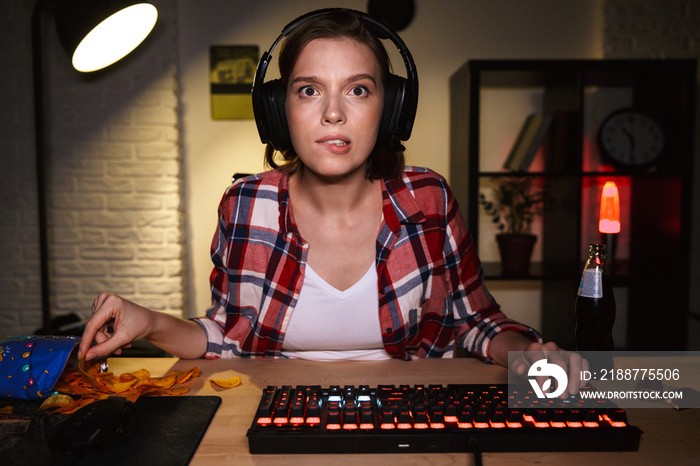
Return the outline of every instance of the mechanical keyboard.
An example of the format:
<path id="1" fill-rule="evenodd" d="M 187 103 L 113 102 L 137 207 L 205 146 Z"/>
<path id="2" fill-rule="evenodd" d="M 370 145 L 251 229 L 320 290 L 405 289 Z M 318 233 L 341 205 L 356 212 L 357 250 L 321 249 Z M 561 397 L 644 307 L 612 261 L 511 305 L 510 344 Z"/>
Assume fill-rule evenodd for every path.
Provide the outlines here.
<path id="1" fill-rule="evenodd" d="M 508 384 L 485 385 L 452 385 L 428 385 L 328 386 L 269 386 L 263 390 L 256 414 L 247 435 L 251 453 L 352 453 L 534 451 L 634 451 L 638 449 L 642 430 L 628 424 L 625 412 L 609 402 L 603 402 L 595 408 L 583 408 L 579 398 L 566 400 L 537 398 L 533 393 L 509 405 Z"/>

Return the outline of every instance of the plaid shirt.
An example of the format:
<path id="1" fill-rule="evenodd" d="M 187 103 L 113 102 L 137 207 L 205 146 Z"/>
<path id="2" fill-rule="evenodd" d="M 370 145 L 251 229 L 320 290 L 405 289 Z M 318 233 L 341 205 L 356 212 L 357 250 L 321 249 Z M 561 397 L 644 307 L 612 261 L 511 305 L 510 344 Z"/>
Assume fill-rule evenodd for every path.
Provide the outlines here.
<path id="1" fill-rule="evenodd" d="M 536 331 L 520 323 L 507 319 L 484 286 L 481 266 L 472 241 L 456 202 L 443 178 L 427 169 L 407 168 L 401 179 L 382 182 L 383 219 L 376 245 L 376 264 L 378 276 L 379 318 L 385 350 L 393 357 L 407 359 L 415 357 L 452 357 L 456 343 L 483 360 L 489 360 L 489 345 L 494 335 L 506 330 L 522 332 L 535 342 L 541 340 Z M 206 331 L 208 342 L 206 358 L 231 357 L 280 357 L 285 333 L 303 283 L 308 246 L 302 239 L 293 221 L 288 192 L 288 177 L 278 171 L 270 171 L 238 181 L 226 190 L 219 208 L 219 224 L 213 240 L 211 252 L 214 268 L 211 275 L 212 304 L 204 317 L 195 319 Z"/>

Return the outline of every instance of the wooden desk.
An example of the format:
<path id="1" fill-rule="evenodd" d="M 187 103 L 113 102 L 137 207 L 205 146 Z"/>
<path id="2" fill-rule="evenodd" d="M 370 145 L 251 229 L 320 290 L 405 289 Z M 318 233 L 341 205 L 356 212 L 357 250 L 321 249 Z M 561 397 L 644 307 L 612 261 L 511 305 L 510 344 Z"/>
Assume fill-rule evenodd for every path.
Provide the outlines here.
<path id="1" fill-rule="evenodd" d="M 342 464 L 381 465 L 402 464 L 458 465 L 473 464 L 473 457 L 466 453 L 416 454 L 291 455 L 249 455 L 246 433 L 251 424 L 263 388 L 269 385 L 319 384 L 325 386 L 336 384 L 367 384 L 372 386 L 389 384 L 507 383 L 507 371 L 501 367 L 485 364 L 473 359 L 417 360 L 408 362 L 397 360 L 369 362 L 347 362 L 325 363 L 294 360 L 200 360 L 113 358 L 109 360 L 110 370 L 117 374 L 146 367 L 155 376 L 164 375 L 171 367 L 185 370 L 196 365 L 203 371 L 200 378 L 187 384 L 191 387 L 190 395 L 219 395 L 223 401 L 192 461 L 192 465 L 281 465 L 292 464 L 315 465 Z M 670 408 L 628 410 L 629 423 L 644 430 L 638 452 L 509 453 L 483 453 L 484 465 L 508 464 L 653 465 L 671 463 L 675 465 L 700 464 L 700 410 L 695 409 L 678 412 Z M 217 390 L 207 381 L 211 378 L 222 378 L 240 375 L 243 384 L 233 389 Z"/>

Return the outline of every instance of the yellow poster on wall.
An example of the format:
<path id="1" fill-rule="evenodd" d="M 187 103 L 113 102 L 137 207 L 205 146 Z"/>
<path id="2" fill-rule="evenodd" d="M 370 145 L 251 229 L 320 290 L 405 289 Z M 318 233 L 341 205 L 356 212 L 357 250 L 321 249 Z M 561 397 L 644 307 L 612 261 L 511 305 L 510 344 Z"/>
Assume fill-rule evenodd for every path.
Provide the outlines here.
<path id="1" fill-rule="evenodd" d="M 251 92 L 258 59 L 258 46 L 210 46 L 210 70 L 211 114 L 213 119 L 254 119 Z"/>

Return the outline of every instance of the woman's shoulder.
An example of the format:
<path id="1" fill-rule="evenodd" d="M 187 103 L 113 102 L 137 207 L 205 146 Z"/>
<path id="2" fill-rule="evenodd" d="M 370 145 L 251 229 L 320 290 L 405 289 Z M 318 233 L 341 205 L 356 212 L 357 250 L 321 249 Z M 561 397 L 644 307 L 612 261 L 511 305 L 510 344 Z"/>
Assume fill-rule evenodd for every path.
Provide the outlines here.
<path id="1" fill-rule="evenodd" d="M 283 186 L 283 179 L 286 175 L 277 170 L 271 170 L 256 174 L 236 175 L 234 177 L 233 183 L 228 187 L 224 193 L 224 199 L 241 196 L 248 197 L 256 197 L 274 192 L 279 192 Z"/>
<path id="2" fill-rule="evenodd" d="M 447 182 L 444 177 L 431 169 L 425 167 L 407 166 L 404 170 L 401 178 L 401 182 L 406 185 L 410 191 L 416 191 L 436 189 L 443 191 L 447 189 Z"/>
<path id="3" fill-rule="evenodd" d="M 255 174 L 235 174 L 232 184 L 229 186 L 229 190 L 236 187 L 240 187 L 244 185 L 262 185 L 277 186 L 282 179 L 286 175 L 276 169 L 274 170 L 270 170 Z"/>
<path id="4" fill-rule="evenodd" d="M 256 209 L 265 209 L 269 208 L 276 211 L 279 209 L 280 195 L 286 188 L 286 175 L 276 170 L 271 170 L 257 174 L 242 176 L 236 179 L 225 191 L 221 200 L 219 210 L 230 210 L 234 209 L 250 208 L 254 205 Z"/>
<path id="5" fill-rule="evenodd" d="M 390 189 L 395 193 L 403 191 L 409 193 L 412 200 L 423 213 L 425 216 L 434 215 L 446 215 L 454 201 L 453 195 L 447 181 L 443 176 L 429 168 L 408 166 L 406 167 L 400 180 Z M 404 196 L 398 195 L 397 198 L 405 200 Z"/>

